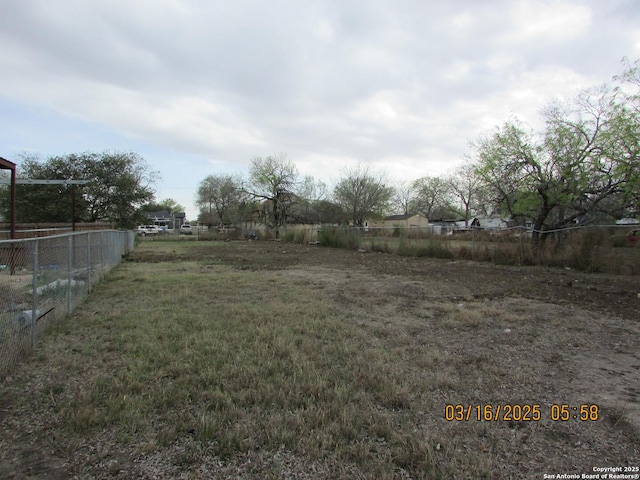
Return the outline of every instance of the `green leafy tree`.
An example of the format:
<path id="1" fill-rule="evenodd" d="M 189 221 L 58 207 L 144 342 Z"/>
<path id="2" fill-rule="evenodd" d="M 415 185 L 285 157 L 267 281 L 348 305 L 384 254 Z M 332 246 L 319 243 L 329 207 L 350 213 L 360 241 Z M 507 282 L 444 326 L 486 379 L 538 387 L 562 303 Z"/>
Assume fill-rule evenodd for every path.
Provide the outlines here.
<path id="1" fill-rule="evenodd" d="M 388 210 L 394 189 L 386 184 L 383 175 L 372 171 L 369 167 L 362 164 L 354 168 L 345 170 L 341 178 L 334 188 L 334 201 L 346 211 L 354 225 L 358 226 L 363 224 L 365 218 L 372 216 L 383 216 Z"/>
<path id="2" fill-rule="evenodd" d="M 612 148 L 621 159 L 623 174 L 629 175 L 630 179 L 626 184 L 623 199 L 619 204 L 622 208 L 619 217 L 626 216 L 640 217 L 640 137 L 638 133 L 640 121 L 640 58 L 632 64 L 627 58 L 623 58 L 623 63 L 626 68 L 622 75 L 614 77 L 616 101 L 614 107 L 616 111 L 615 126 L 612 131 L 617 133 L 611 137 Z"/>
<path id="3" fill-rule="evenodd" d="M 246 192 L 255 199 L 262 202 L 265 223 L 275 231 L 276 238 L 279 238 L 280 229 L 286 225 L 287 210 L 295 199 L 294 191 L 296 187 L 298 174 L 297 169 L 293 163 L 287 158 L 286 154 L 280 154 L 276 156 L 258 157 L 252 158 L 249 174 L 249 181 Z"/>
<path id="4" fill-rule="evenodd" d="M 167 198 L 162 200 L 158 204 L 161 210 L 166 210 L 172 213 L 180 213 L 185 211 L 185 207 L 172 198 Z"/>
<path id="5" fill-rule="evenodd" d="M 638 114 L 627 104 L 628 99 L 605 87 L 582 91 L 575 101 L 565 104 L 551 104 L 544 112 L 547 127 L 539 136 L 528 132 L 516 121 L 509 122 L 475 144 L 478 161 L 477 173 L 489 189 L 493 200 L 500 209 L 514 217 L 533 219 L 534 228 L 533 237 L 535 246 L 545 239 L 539 232 L 566 227 L 581 219 L 603 214 L 611 214 L 630 205 L 638 188 L 640 141 L 640 125 Z"/>
<path id="6" fill-rule="evenodd" d="M 233 223 L 237 220 L 238 214 L 238 210 L 243 201 L 243 193 L 241 187 L 241 182 L 235 177 L 228 175 L 209 175 L 200 182 L 196 195 L 196 204 L 200 210 L 199 218 L 201 222 L 209 225 L 220 224 L 218 223 L 229 224 Z"/>
<path id="7" fill-rule="evenodd" d="M 150 202 L 142 206 L 140 209 L 143 212 L 155 212 L 167 210 L 169 213 L 184 212 L 184 206 L 178 203 L 172 198 L 168 198 L 158 202 Z"/>
<path id="8" fill-rule="evenodd" d="M 51 180 L 88 180 L 88 184 L 76 187 L 60 185 L 18 185 L 16 208 L 19 222 L 72 222 L 72 194 L 75 194 L 76 220 L 89 222 L 106 221 L 114 223 L 117 227 L 130 228 L 135 225 L 136 213 L 141 206 L 153 198 L 153 184 L 157 177 L 157 173 L 153 172 L 143 158 L 132 152 L 107 152 L 100 153 L 85 153 L 51 157 L 44 161 L 34 156 L 23 156 L 19 165 L 20 178 Z"/>

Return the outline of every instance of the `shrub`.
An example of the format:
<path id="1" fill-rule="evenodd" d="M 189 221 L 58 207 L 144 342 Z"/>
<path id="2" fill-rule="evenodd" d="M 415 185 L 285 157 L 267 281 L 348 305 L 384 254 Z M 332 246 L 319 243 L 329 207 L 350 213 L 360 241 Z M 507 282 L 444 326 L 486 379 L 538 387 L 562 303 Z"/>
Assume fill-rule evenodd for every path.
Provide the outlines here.
<path id="1" fill-rule="evenodd" d="M 295 242 L 296 232 L 293 230 L 286 230 L 282 235 L 282 240 L 283 242 L 292 243 L 297 243 Z"/>
<path id="2" fill-rule="evenodd" d="M 379 239 L 376 239 L 372 241 L 368 247 L 368 250 L 372 252 L 381 253 L 392 253 L 392 252 L 387 241 L 383 241 Z"/>
<path id="3" fill-rule="evenodd" d="M 568 267 L 589 272 L 598 272 L 602 270 L 604 266 L 603 248 L 611 243 L 609 239 L 609 235 L 605 230 L 593 228 L 589 228 L 576 232 L 561 232 L 552 242 L 550 238 L 545 243 L 538 254 L 538 263 L 549 266 L 564 267 Z"/>
<path id="4" fill-rule="evenodd" d="M 327 227 L 320 228 L 318 235 L 318 241 L 321 245 L 336 248 L 342 248 L 356 250 L 359 248 L 359 243 L 358 232 L 355 230 L 347 230 L 343 228 Z"/>
<path id="5" fill-rule="evenodd" d="M 493 252 L 492 260 L 494 264 L 499 265 L 517 265 L 521 263 L 520 254 L 517 245 L 505 244 L 500 244 L 502 245 L 497 245 Z"/>
<path id="6" fill-rule="evenodd" d="M 308 228 L 298 228 L 296 229 L 289 229 L 285 231 L 282 235 L 282 242 L 301 244 L 308 244 L 311 240 L 311 230 Z"/>
<path id="7" fill-rule="evenodd" d="M 431 238 L 427 240 L 417 241 L 410 241 L 402 237 L 397 252 L 398 255 L 408 256 L 441 258 L 446 259 L 451 259 L 455 257 L 454 252 L 450 248 L 448 240 L 436 238 Z"/>

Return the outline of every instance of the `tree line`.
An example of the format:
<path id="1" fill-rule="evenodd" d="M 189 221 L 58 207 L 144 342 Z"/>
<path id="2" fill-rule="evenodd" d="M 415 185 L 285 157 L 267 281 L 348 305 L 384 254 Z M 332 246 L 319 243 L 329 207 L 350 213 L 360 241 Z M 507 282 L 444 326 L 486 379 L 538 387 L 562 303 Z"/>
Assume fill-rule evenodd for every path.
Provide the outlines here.
<path id="1" fill-rule="evenodd" d="M 444 176 L 427 176 L 399 185 L 391 185 L 383 172 L 377 172 L 365 163 L 343 171 L 333 189 L 311 177 L 299 178 L 296 167 L 284 154 L 253 158 L 246 178 L 223 175 L 209 175 L 199 185 L 196 198 L 202 223 L 236 223 L 259 215 L 262 221 L 277 231 L 288 222 L 362 224 L 365 219 L 394 213 L 407 214 L 422 213 L 430 219 L 461 218 L 468 222 L 475 215 L 490 215 L 507 217 L 518 224 L 533 223 L 534 243 L 544 238 L 539 232 L 581 223 L 601 223 L 640 215 L 640 60 L 633 63 L 624 58 L 625 70 L 608 84 L 579 91 L 572 100 L 551 102 L 542 109 L 543 130 L 535 131 L 514 117 L 470 143 L 471 153 L 462 165 Z"/>

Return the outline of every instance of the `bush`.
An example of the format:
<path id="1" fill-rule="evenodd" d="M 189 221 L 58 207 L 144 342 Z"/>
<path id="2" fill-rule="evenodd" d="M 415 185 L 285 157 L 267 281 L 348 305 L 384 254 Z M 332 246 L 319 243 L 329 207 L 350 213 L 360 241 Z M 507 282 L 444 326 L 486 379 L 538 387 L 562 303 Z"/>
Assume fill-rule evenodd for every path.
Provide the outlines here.
<path id="1" fill-rule="evenodd" d="M 410 241 L 403 237 L 400 242 L 397 252 L 398 255 L 421 257 L 429 257 L 447 259 L 451 259 L 455 257 L 454 252 L 450 248 L 448 240 L 437 238 L 431 238 L 427 240 L 417 241 Z"/>
<path id="2" fill-rule="evenodd" d="M 611 240 L 614 248 L 618 248 L 632 246 L 630 242 L 628 241 L 626 236 L 618 234 L 619 235 L 616 235 L 612 236 Z"/>
<path id="3" fill-rule="evenodd" d="M 320 228 L 318 235 L 318 241 L 321 245 L 336 248 L 342 248 L 354 250 L 359 249 L 359 239 L 357 230 L 347 230 L 343 228 L 327 227 Z"/>
<path id="4" fill-rule="evenodd" d="M 391 249 L 387 241 L 383 241 L 379 239 L 374 239 L 368 246 L 367 250 L 372 252 L 381 253 L 392 253 Z"/>
<path id="5" fill-rule="evenodd" d="M 296 232 L 293 230 L 286 230 L 282 235 L 282 241 L 288 243 L 298 243 L 296 242 L 295 242 Z"/>
<path id="6" fill-rule="evenodd" d="M 290 229 L 285 231 L 282 235 L 282 242 L 301 244 L 309 244 L 311 240 L 311 233 L 310 229 L 306 228 L 302 229 L 298 228 L 299 229 Z"/>
<path id="7" fill-rule="evenodd" d="M 517 245 L 505 244 L 497 245 L 493 252 L 492 260 L 494 264 L 499 265 L 517 265 L 521 264 L 520 252 Z"/>
<path id="8" fill-rule="evenodd" d="M 539 258 L 539 263 L 550 266 L 567 267 L 589 272 L 598 272 L 602 270 L 603 266 L 603 258 L 601 254 L 602 248 L 609 244 L 609 235 L 604 229 L 588 228 L 578 232 L 564 233 L 555 241 L 547 241 L 543 246 Z"/>
<path id="9" fill-rule="evenodd" d="M 387 229 L 388 235 L 373 238 L 364 234 L 363 230 L 326 227 L 320 231 L 318 238 L 320 244 L 336 248 L 358 249 L 362 248 L 374 252 L 395 253 L 402 256 L 468 260 L 493 263 L 497 265 L 542 265 L 562 268 L 566 267 L 589 272 L 608 272 L 640 275 L 640 256 L 633 255 L 635 248 L 613 248 L 622 244 L 627 238 L 616 236 L 616 231 L 600 228 L 586 228 L 579 231 L 573 230 L 560 231 L 545 239 L 544 243 L 537 249 L 529 237 L 514 237 L 513 233 L 504 232 L 488 234 L 484 232 L 466 232 L 453 236 L 437 235 L 409 232 L 403 232 L 397 240 L 393 236 L 394 229 Z M 360 242 L 360 234 L 364 241 Z M 637 249 L 640 253 L 640 243 Z"/>

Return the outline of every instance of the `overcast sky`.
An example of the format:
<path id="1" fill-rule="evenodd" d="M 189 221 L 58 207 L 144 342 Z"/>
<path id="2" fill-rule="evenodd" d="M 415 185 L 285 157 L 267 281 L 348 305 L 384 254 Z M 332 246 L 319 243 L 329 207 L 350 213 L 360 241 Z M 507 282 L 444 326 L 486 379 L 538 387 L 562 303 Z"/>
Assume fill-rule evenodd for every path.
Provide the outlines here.
<path id="1" fill-rule="evenodd" d="M 198 183 L 209 174 L 246 174 L 251 158 L 286 152 L 302 175 L 312 175 L 332 186 L 345 168 L 365 161 L 397 182 L 446 173 L 471 153 L 468 142 L 514 116 L 536 127 L 540 109 L 553 98 L 570 98 L 577 90 L 607 82 L 622 71 L 621 57 L 640 58 L 640 0 L 346 0 L 324 1 L 300 0 L 0 0 L 0 156 L 17 162 L 20 152 L 37 153 L 44 157 L 86 151 L 121 150 L 137 152 L 162 174 L 157 187 L 158 201 L 170 197 L 185 206 L 189 220 L 198 216 L 193 202 Z"/>

